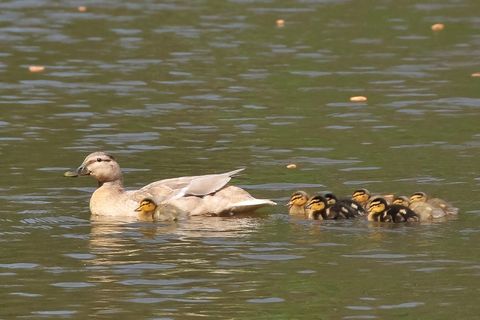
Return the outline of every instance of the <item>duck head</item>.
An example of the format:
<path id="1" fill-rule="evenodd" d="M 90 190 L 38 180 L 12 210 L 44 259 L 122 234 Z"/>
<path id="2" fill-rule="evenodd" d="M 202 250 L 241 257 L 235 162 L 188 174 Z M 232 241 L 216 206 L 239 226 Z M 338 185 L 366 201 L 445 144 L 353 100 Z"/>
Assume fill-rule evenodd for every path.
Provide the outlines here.
<path id="1" fill-rule="evenodd" d="M 371 221 L 385 221 L 386 217 L 386 215 L 384 214 L 387 207 L 387 203 L 385 199 L 379 197 L 371 200 L 368 206 L 368 220 Z"/>
<path id="2" fill-rule="evenodd" d="M 398 196 L 393 199 L 392 204 L 399 205 L 406 207 L 409 207 L 410 203 L 410 199 L 406 196 Z"/>
<path id="3" fill-rule="evenodd" d="M 301 207 L 303 207 L 307 202 L 309 198 L 308 194 L 306 192 L 302 191 L 296 191 L 296 192 L 292 194 L 288 203 L 287 204 L 288 207 L 296 206 Z"/>
<path id="4" fill-rule="evenodd" d="M 88 155 L 83 162 L 80 167 L 76 171 L 77 176 L 92 176 L 101 184 L 114 181 L 121 180 L 122 176 L 121 170 L 119 165 L 114 158 L 114 157 L 107 153 L 103 152 L 95 152 Z"/>
<path id="5" fill-rule="evenodd" d="M 359 190 L 355 190 L 352 194 L 352 200 L 353 200 L 362 205 L 364 205 L 367 203 L 371 196 L 370 192 L 366 189 L 357 189 Z"/>
<path id="6" fill-rule="evenodd" d="M 142 200 L 141 201 L 139 205 L 135 210 L 137 212 L 139 212 L 143 214 L 151 214 L 153 215 L 157 207 L 156 203 L 151 199 L 150 198 L 146 198 Z"/>
<path id="7" fill-rule="evenodd" d="M 313 197 L 306 203 L 305 208 L 306 211 L 309 219 L 318 219 L 323 220 L 323 216 L 322 214 L 326 208 L 328 204 L 326 198 L 322 196 L 318 195 L 317 195 Z"/>
<path id="8" fill-rule="evenodd" d="M 411 203 L 418 202 L 426 202 L 427 200 L 427 194 L 424 192 L 416 192 L 411 195 L 409 200 L 410 200 Z"/>
<path id="9" fill-rule="evenodd" d="M 325 193 L 324 192 L 323 196 L 326 200 L 328 205 L 332 205 L 336 203 L 337 202 L 337 198 L 333 193 L 329 192 Z"/>

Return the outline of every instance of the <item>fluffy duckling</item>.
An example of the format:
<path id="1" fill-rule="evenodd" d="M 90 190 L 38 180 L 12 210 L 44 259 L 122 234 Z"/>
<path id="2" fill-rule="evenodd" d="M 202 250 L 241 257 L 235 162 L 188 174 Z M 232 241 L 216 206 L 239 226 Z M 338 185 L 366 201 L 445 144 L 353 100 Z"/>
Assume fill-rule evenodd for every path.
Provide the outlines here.
<path id="1" fill-rule="evenodd" d="M 459 209 L 455 207 L 446 201 L 442 199 L 436 198 L 429 198 L 425 192 L 415 192 L 410 196 L 410 200 L 411 206 L 419 206 L 414 203 L 426 203 L 432 206 L 432 218 L 438 218 L 447 215 L 457 215 L 459 210 Z M 433 209 L 442 209 L 440 210 L 435 210 Z M 443 216 L 441 212 L 441 211 L 443 211 Z"/>
<path id="2" fill-rule="evenodd" d="M 304 208 L 305 214 L 306 214 L 308 219 L 319 220 L 324 220 L 328 218 L 327 213 L 327 205 L 328 207 L 327 200 L 322 196 L 318 195 L 313 197 L 305 204 Z"/>
<path id="3" fill-rule="evenodd" d="M 304 216 L 306 213 L 305 208 L 304 208 L 307 203 L 309 199 L 309 195 L 304 191 L 295 191 L 291 196 L 288 203 L 286 204 L 289 208 L 289 214 L 292 215 L 300 215 Z"/>
<path id="4" fill-rule="evenodd" d="M 412 210 L 407 207 L 401 205 L 393 204 L 389 205 L 385 199 L 381 197 L 376 197 L 370 201 L 368 208 L 368 221 L 391 222 L 409 222 L 420 221 L 420 217 Z"/>
<path id="5" fill-rule="evenodd" d="M 356 216 L 362 216 L 366 214 L 366 212 L 364 208 L 357 202 L 353 200 L 349 199 L 338 199 L 335 194 L 328 192 L 323 195 L 326 199 L 327 200 L 327 204 L 331 206 L 337 203 L 344 205 L 349 208 L 352 213 Z"/>
<path id="6" fill-rule="evenodd" d="M 151 199 L 150 198 L 146 198 L 142 200 L 141 199 L 139 206 L 134 210 L 139 213 L 138 214 L 138 218 L 143 221 L 153 221 L 154 217 L 155 211 L 157 207 L 156 203 Z"/>
<path id="7" fill-rule="evenodd" d="M 397 196 L 393 199 L 392 204 L 399 205 L 406 207 L 409 207 L 410 203 L 410 201 L 408 197 L 406 196 Z"/>
<path id="8" fill-rule="evenodd" d="M 331 220 L 344 219 L 354 218 L 356 215 L 352 208 L 340 202 L 336 202 L 332 204 L 328 204 L 328 200 L 324 196 L 320 195 L 316 195 L 311 198 L 305 206 L 305 211 L 309 219 L 327 220 Z"/>
<path id="9" fill-rule="evenodd" d="M 367 209 L 367 207 L 369 200 L 371 196 L 370 192 L 367 189 L 363 188 L 362 189 L 358 189 L 353 192 L 352 195 L 352 200 L 359 204 L 365 209 Z"/>
<path id="10" fill-rule="evenodd" d="M 418 201 L 410 202 L 410 198 L 406 196 L 398 196 L 393 200 L 393 204 L 401 205 L 409 208 L 413 210 L 416 214 L 420 216 L 420 221 L 429 221 L 435 218 L 440 218 L 446 215 L 442 209 L 434 207 L 434 206 L 426 202 Z"/>
<path id="11" fill-rule="evenodd" d="M 377 197 L 381 197 L 385 199 L 389 205 L 390 204 L 392 203 L 394 197 L 393 194 L 373 195 L 367 189 L 363 188 L 355 190 L 352 194 L 352 200 L 355 201 L 363 207 L 365 211 L 367 211 L 369 206 L 369 202 L 373 199 Z"/>
<path id="12" fill-rule="evenodd" d="M 165 205 L 161 204 L 160 206 L 156 204 L 154 200 L 150 198 L 146 198 L 141 200 L 139 206 L 135 210 L 138 214 L 138 219 L 146 221 L 174 221 L 178 220 L 178 219 L 181 214 L 180 210 L 172 206 Z"/>

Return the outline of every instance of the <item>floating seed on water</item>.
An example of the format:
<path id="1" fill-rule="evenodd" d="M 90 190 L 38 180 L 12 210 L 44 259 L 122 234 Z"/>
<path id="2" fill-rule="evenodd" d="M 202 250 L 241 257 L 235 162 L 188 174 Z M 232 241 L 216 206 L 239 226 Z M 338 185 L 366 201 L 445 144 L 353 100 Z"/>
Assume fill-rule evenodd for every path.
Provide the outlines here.
<path id="1" fill-rule="evenodd" d="M 434 31 L 440 31 L 444 29 L 445 27 L 445 25 L 440 23 L 436 23 L 438 24 L 434 24 L 431 26 L 431 30 Z"/>
<path id="2" fill-rule="evenodd" d="M 289 164 L 285 167 L 288 169 L 293 169 L 297 168 L 297 165 L 292 163 L 290 164 Z"/>
<path id="3" fill-rule="evenodd" d="M 285 23 L 285 20 L 281 19 L 277 19 L 276 22 L 277 27 L 282 28 L 280 27 L 284 27 Z"/>
<path id="4" fill-rule="evenodd" d="M 367 101 L 367 97 L 363 96 L 352 96 L 351 98 L 350 96 L 350 101 L 355 102 L 363 102 Z"/>
<path id="5" fill-rule="evenodd" d="M 38 66 L 32 65 L 34 66 L 29 66 L 29 71 L 32 72 L 41 72 L 45 70 L 45 67 L 43 66 Z"/>
<path id="6" fill-rule="evenodd" d="M 476 73 L 472 73 L 471 76 L 472 77 L 480 77 L 480 72 L 474 72 Z"/>
<path id="7" fill-rule="evenodd" d="M 86 12 L 87 11 L 87 7 L 85 6 L 78 6 L 78 8 L 77 8 L 79 12 Z"/>

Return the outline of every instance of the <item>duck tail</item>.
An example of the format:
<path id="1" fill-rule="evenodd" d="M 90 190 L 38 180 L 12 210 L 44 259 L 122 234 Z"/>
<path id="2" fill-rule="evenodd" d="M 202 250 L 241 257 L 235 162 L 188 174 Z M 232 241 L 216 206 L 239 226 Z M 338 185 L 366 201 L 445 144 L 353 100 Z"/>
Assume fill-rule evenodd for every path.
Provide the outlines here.
<path id="1" fill-rule="evenodd" d="M 248 200 L 241 201 L 233 204 L 228 208 L 228 210 L 235 213 L 240 212 L 251 212 L 263 207 L 270 206 L 274 206 L 278 204 L 268 199 L 250 199 Z"/>

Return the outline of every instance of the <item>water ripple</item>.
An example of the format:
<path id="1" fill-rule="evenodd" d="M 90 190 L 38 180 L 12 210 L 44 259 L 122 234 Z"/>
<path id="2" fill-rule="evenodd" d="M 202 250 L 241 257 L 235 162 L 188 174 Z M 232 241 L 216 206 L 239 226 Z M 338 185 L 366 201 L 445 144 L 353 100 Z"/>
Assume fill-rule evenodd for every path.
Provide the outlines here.
<path id="1" fill-rule="evenodd" d="M 240 254 L 241 257 L 254 260 L 273 261 L 284 261 L 298 259 L 304 258 L 304 256 L 295 255 L 281 254 L 271 254 L 269 255 L 265 254 Z"/>

